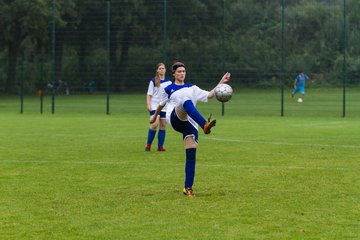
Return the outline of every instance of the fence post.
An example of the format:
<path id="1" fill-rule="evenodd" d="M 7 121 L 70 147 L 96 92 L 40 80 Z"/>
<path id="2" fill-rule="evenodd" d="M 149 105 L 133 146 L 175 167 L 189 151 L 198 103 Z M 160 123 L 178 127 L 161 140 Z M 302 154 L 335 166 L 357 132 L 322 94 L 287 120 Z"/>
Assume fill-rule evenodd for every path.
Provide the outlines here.
<path id="1" fill-rule="evenodd" d="M 342 74 L 342 78 L 343 96 L 343 110 L 342 117 L 345 117 L 346 113 L 346 70 L 347 72 L 346 64 L 346 60 L 347 42 L 347 33 L 346 14 L 346 0 L 343 0 L 343 59 Z"/>
<path id="2" fill-rule="evenodd" d="M 43 81 L 44 70 L 43 69 L 43 60 L 41 60 L 40 67 L 40 74 L 39 79 L 40 77 L 40 84 L 38 85 L 43 86 L 44 82 Z M 40 94 L 40 113 L 43 114 L 43 97 L 44 91 L 43 87 L 39 87 L 40 91 L 41 91 Z"/>
<path id="3" fill-rule="evenodd" d="M 163 28 L 164 30 L 163 35 L 163 45 L 164 43 L 163 50 L 163 61 L 166 65 L 167 61 L 167 0 L 164 0 L 164 4 L 163 19 Z"/>
<path id="4" fill-rule="evenodd" d="M 24 95 L 23 91 L 24 77 L 25 76 L 24 69 L 24 56 L 21 56 L 20 61 L 20 67 L 21 73 L 19 77 L 20 86 L 18 87 L 20 87 L 19 91 L 20 97 L 20 113 L 23 114 L 24 106 Z"/>
<path id="5" fill-rule="evenodd" d="M 106 114 L 109 115 L 110 113 L 110 89 L 109 83 L 110 77 L 110 0 L 107 0 L 107 11 L 106 30 Z"/>
<path id="6" fill-rule="evenodd" d="M 55 112 L 55 87 L 56 83 L 55 79 L 56 63 L 56 50 L 55 46 L 56 42 L 55 36 L 56 38 L 55 31 L 56 31 L 55 18 L 56 0 L 52 0 L 52 29 L 51 31 L 52 35 L 51 39 L 52 47 L 51 53 L 52 51 L 52 73 L 51 77 L 52 85 L 52 100 L 51 111 L 53 115 Z"/>
<path id="7" fill-rule="evenodd" d="M 285 0 L 282 0 L 281 15 L 281 70 L 280 74 L 281 88 L 281 115 L 283 118 L 284 114 L 284 71 L 285 57 L 284 38 L 284 14 L 285 4 Z"/>
<path id="8" fill-rule="evenodd" d="M 222 3 L 222 13 L 223 17 L 222 26 L 221 47 L 221 51 L 222 69 L 222 75 L 225 71 L 225 0 L 223 0 Z M 224 116 L 225 112 L 225 103 L 222 102 L 222 116 Z"/>

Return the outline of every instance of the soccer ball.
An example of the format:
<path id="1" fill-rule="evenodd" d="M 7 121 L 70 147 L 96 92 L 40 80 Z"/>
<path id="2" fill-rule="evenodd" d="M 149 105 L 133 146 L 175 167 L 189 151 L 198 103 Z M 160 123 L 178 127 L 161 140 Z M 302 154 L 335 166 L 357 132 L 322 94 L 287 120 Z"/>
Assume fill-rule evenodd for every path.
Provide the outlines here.
<path id="1" fill-rule="evenodd" d="M 302 103 L 303 102 L 302 98 L 298 98 L 297 102 Z"/>
<path id="2" fill-rule="evenodd" d="M 219 84 L 215 89 L 215 95 L 218 101 L 222 102 L 226 102 L 230 100 L 232 96 L 233 90 L 231 86 L 227 84 Z"/>

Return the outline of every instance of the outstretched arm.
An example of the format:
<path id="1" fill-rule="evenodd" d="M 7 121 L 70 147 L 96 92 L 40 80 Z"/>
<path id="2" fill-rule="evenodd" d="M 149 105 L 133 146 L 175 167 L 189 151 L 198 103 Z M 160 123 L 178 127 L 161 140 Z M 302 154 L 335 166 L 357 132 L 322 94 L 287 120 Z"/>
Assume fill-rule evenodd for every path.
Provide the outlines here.
<path id="1" fill-rule="evenodd" d="M 226 72 L 218 84 L 221 84 L 226 83 L 230 80 L 231 74 L 228 72 Z M 216 86 L 209 92 L 208 97 L 208 99 L 210 99 L 214 97 L 215 95 L 215 90 Z"/>

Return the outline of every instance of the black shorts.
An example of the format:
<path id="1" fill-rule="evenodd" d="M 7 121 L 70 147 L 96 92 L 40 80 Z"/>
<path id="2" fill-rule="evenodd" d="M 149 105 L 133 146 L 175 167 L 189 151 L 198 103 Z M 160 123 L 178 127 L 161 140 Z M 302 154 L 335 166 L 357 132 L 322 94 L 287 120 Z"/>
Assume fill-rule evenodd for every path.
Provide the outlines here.
<path id="1" fill-rule="evenodd" d="M 198 130 L 188 121 L 183 121 L 179 119 L 176 113 L 175 108 L 174 109 L 171 113 L 170 118 L 170 120 L 171 124 L 174 130 L 183 134 L 183 139 L 184 139 L 189 136 L 192 136 L 196 142 L 197 144 L 198 140 Z"/>
<path id="2" fill-rule="evenodd" d="M 166 112 L 165 111 L 161 111 L 159 115 L 160 115 L 160 119 L 166 119 Z M 150 113 L 150 116 L 154 115 L 155 111 L 156 110 L 152 110 Z"/>

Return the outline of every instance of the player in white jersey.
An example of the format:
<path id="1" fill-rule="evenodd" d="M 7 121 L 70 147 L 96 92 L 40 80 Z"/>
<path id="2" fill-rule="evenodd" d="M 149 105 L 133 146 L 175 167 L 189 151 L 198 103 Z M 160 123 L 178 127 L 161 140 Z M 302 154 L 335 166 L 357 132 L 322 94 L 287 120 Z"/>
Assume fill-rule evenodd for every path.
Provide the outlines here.
<path id="1" fill-rule="evenodd" d="M 156 109 L 160 102 L 162 96 L 163 90 L 161 90 L 172 83 L 165 75 L 166 71 L 165 65 L 162 63 L 158 63 L 156 66 L 156 75 L 149 83 L 146 99 L 147 110 L 149 111 L 150 117 L 154 114 Z M 158 135 L 158 151 L 165 151 L 164 145 L 166 133 L 166 109 L 163 109 L 160 114 L 156 119 L 154 123 L 150 124 L 150 127 L 148 131 L 147 142 L 145 149 L 145 151 L 150 151 L 152 143 L 155 137 L 158 128 L 159 128 Z"/>
<path id="2" fill-rule="evenodd" d="M 175 130 L 183 134 L 183 139 L 185 146 L 186 153 L 185 176 L 184 188 L 183 193 L 188 196 L 193 196 L 193 192 L 192 188 L 195 174 L 196 156 L 196 150 L 198 142 L 198 126 L 199 124 L 205 134 L 210 134 L 211 128 L 215 126 L 217 120 L 212 120 L 209 118 L 207 122 L 195 107 L 197 102 L 205 102 L 215 96 L 215 88 L 210 91 L 203 90 L 194 85 L 184 83 L 186 74 L 185 66 L 182 62 L 177 62 L 172 65 L 172 70 L 175 80 L 172 84 L 164 88 L 164 96 L 154 114 L 150 119 L 150 123 L 156 122 L 156 117 L 167 104 L 167 120 Z M 222 78 L 219 83 L 227 83 L 230 79 L 230 73 L 226 73 Z"/>

